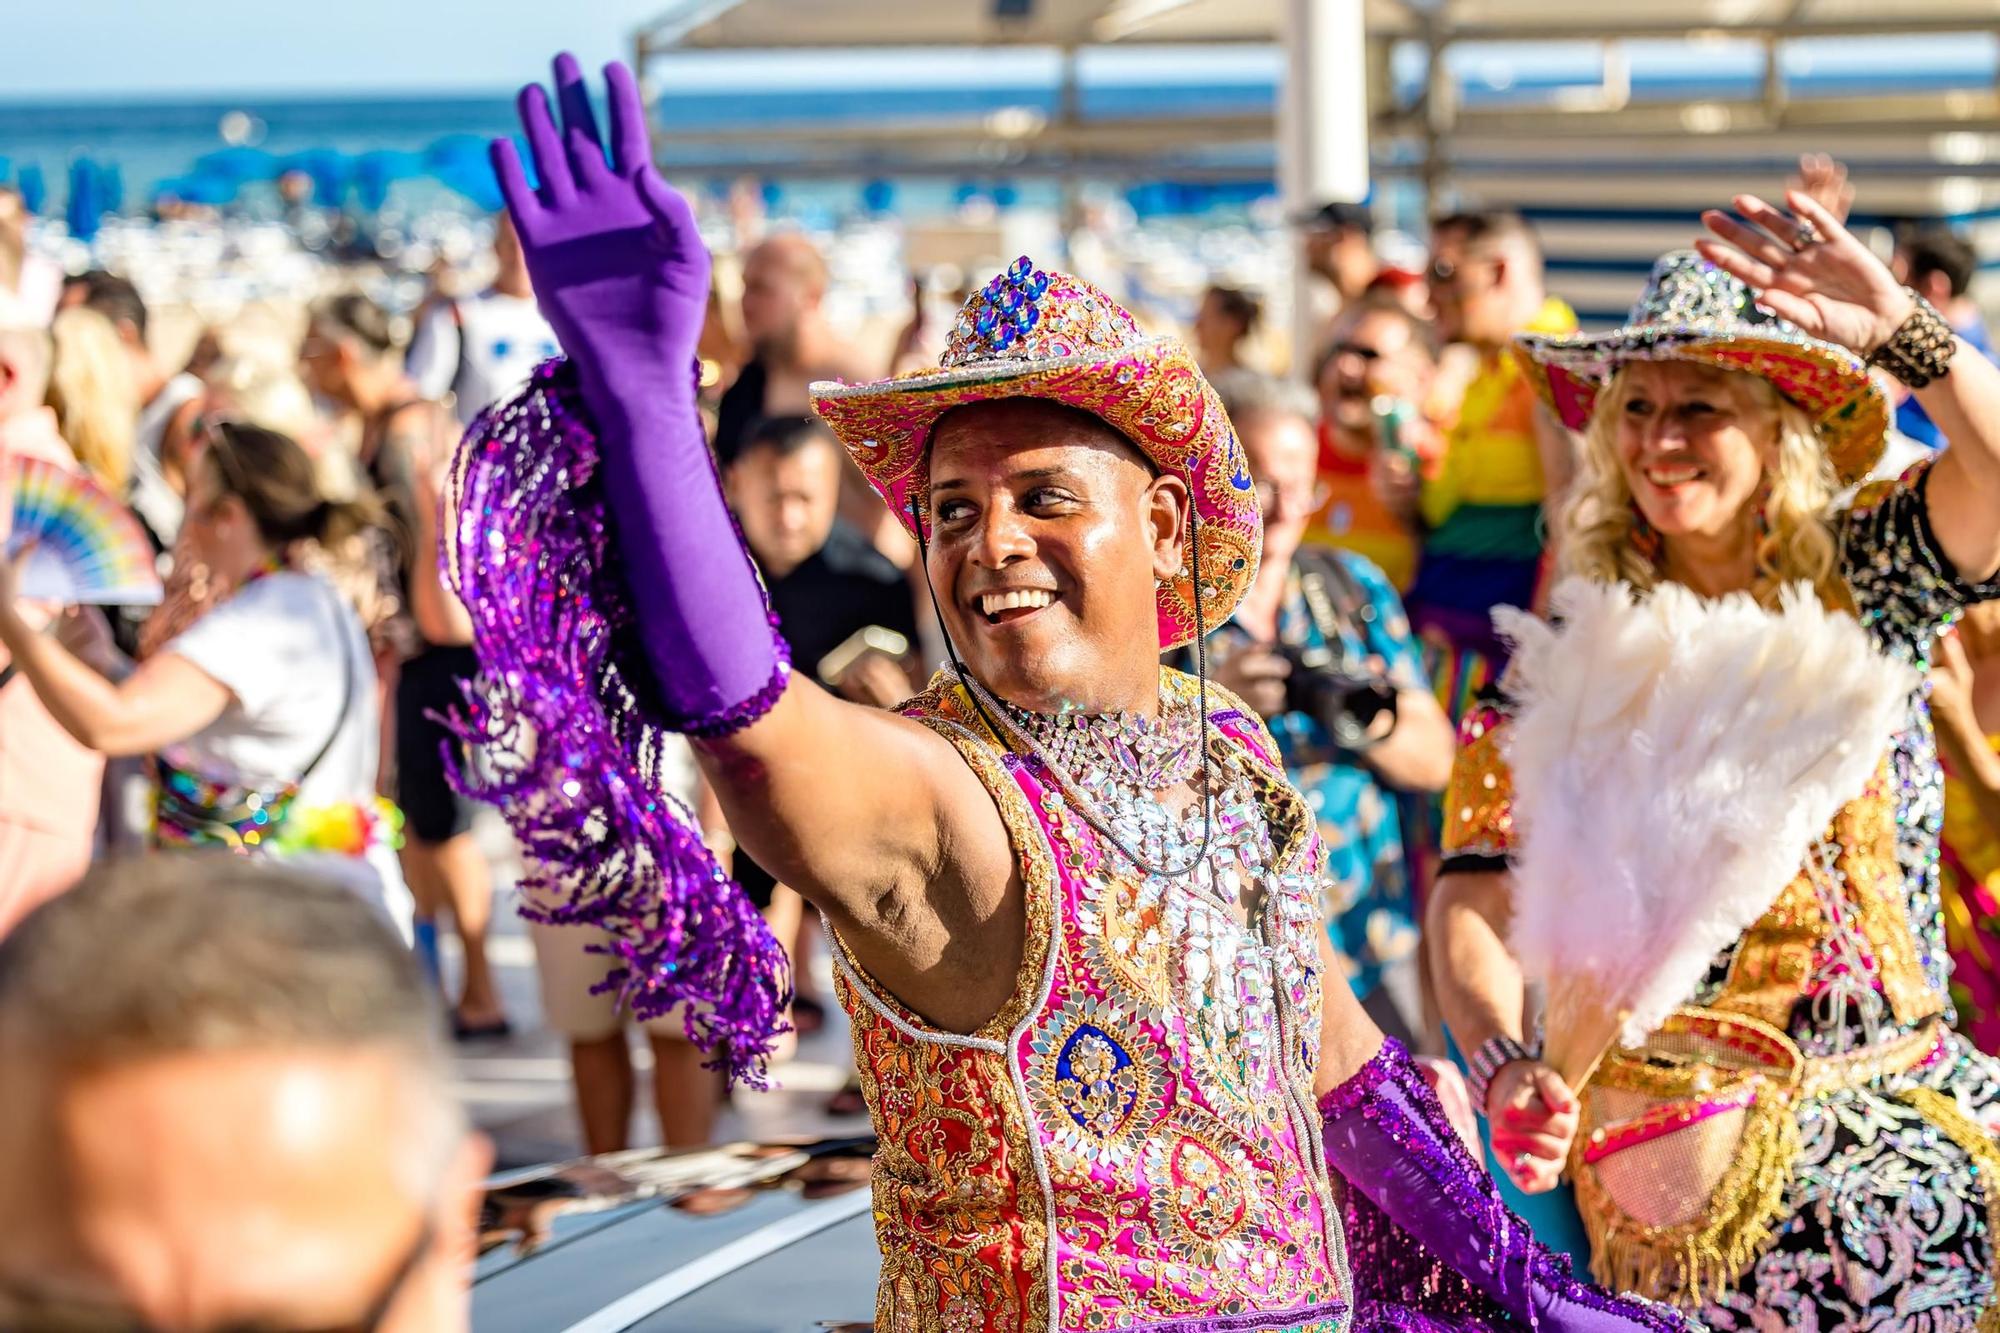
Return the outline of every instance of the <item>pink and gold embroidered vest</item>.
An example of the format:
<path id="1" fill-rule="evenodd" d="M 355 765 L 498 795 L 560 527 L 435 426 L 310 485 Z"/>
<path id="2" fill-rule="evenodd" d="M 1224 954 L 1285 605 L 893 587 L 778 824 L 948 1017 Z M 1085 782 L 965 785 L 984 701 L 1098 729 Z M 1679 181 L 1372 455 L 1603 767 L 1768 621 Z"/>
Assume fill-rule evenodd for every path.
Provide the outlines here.
<path id="1" fill-rule="evenodd" d="M 1341 1231 L 1324 1161 L 1312 1089 L 1320 1026 L 1320 849 L 1309 812 L 1285 782 L 1267 733 L 1231 699 L 1214 714 L 1213 760 L 1252 780 L 1256 805 L 1220 815 L 1263 820 L 1274 843 L 1276 869 L 1249 928 L 1216 899 L 1184 881 L 1151 890 L 1073 809 L 1036 761 L 1003 751 L 958 686 L 942 677 L 904 710 L 949 739 L 995 797 L 1027 891 L 1028 931 L 1021 970 L 1010 1002 L 978 1032 L 960 1036 L 934 1030 L 872 982 L 836 942 L 837 992 L 852 1021 L 858 1069 L 880 1143 L 874 1170 L 875 1217 L 883 1261 L 875 1327 L 888 1333 L 1069 1333 L 1073 1330 L 1344 1330 L 1352 1302 Z M 1188 697 L 1193 679 L 1167 671 L 1162 689 Z"/>

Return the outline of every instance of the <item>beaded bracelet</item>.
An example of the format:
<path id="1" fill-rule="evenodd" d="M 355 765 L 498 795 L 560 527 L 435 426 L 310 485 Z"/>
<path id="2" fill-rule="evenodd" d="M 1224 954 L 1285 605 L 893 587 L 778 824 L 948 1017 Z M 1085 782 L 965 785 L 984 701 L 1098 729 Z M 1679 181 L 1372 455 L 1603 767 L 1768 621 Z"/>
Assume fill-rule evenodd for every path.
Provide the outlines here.
<path id="1" fill-rule="evenodd" d="M 1922 388 L 1948 374 L 1957 345 L 1955 332 L 1934 307 L 1920 295 L 1906 288 L 1915 304 L 1914 310 L 1890 338 L 1866 358 L 1868 366 L 1883 369 L 1910 388 Z"/>
<path id="2" fill-rule="evenodd" d="M 1474 1108 L 1481 1117 L 1486 1117 L 1491 1080 L 1508 1064 L 1522 1060 L 1532 1061 L 1538 1057 L 1512 1038 L 1503 1035 L 1490 1039 L 1474 1051 L 1468 1059 L 1468 1088 Z"/>

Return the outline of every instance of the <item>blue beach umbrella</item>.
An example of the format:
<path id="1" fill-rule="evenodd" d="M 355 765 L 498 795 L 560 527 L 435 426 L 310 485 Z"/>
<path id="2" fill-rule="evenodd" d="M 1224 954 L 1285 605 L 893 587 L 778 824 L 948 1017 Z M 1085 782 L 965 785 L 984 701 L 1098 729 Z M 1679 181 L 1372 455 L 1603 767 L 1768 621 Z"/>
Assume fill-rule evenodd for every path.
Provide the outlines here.
<path id="1" fill-rule="evenodd" d="M 194 173 L 157 181 L 151 192 L 151 198 L 155 203 L 163 198 L 172 198 L 185 203 L 216 207 L 228 204 L 236 198 L 239 187 L 236 182 L 213 176 Z"/>
<path id="2" fill-rule="evenodd" d="M 486 162 L 488 140 L 476 134 L 460 133 L 445 136 L 435 141 L 423 150 L 422 157 L 427 167 L 433 170 L 465 161 Z"/>
<path id="3" fill-rule="evenodd" d="M 377 213 L 386 203 L 390 187 L 398 181 L 416 178 L 424 174 L 423 158 L 416 153 L 392 150 L 376 150 L 360 155 L 355 161 L 355 187 L 363 210 Z"/>
<path id="4" fill-rule="evenodd" d="M 352 161 L 347 155 L 331 148 L 315 148 L 289 154 L 277 161 L 274 175 L 296 170 L 305 174 L 312 180 L 314 201 L 321 206 L 338 207 L 345 197 L 353 170 Z"/>
<path id="5" fill-rule="evenodd" d="M 477 135 L 457 134 L 440 139 L 425 149 L 422 155 L 425 170 L 446 187 L 465 197 L 482 211 L 491 212 L 499 209 L 503 202 L 488 154 L 487 140 Z"/>
<path id="6" fill-rule="evenodd" d="M 256 180 L 270 180 L 277 174 L 277 158 L 268 151 L 241 145 L 222 148 L 202 155 L 193 164 L 193 174 L 209 176 L 241 183 Z"/>
<path id="7" fill-rule="evenodd" d="M 47 202 L 47 187 L 44 173 L 38 164 L 26 163 L 20 167 L 17 184 L 25 207 L 30 214 L 41 214 Z"/>
<path id="8" fill-rule="evenodd" d="M 430 173 L 443 185 L 465 197 L 482 211 L 496 212 L 505 204 L 490 162 L 487 139 L 475 136 L 451 136 L 449 140 L 432 145 L 423 156 Z M 513 140 L 528 186 L 536 189 L 539 185 L 530 150 L 522 136 L 516 135 Z"/>
<path id="9" fill-rule="evenodd" d="M 94 163 L 87 158 L 77 158 L 70 165 L 69 186 L 65 209 L 65 222 L 72 237 L 87 242 L 95 237 L 103 208 L 99 198 L 99 175 Z"/>

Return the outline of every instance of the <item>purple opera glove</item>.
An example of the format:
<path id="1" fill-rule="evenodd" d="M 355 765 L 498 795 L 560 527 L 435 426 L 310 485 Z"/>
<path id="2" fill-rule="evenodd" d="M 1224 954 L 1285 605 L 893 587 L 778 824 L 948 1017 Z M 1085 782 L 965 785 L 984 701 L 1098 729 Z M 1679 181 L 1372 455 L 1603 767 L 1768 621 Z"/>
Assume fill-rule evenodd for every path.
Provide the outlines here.
<path id="1" fill-rule="evenodd" d="M 639 639 L 669 726 L 692 735 L 718 735 L 763 714 L 783 688 L 788 669 L 760 581 L 724 503 L 696 408 L 694 365 L 710 287 L 710 261 L 687 200 L 663 181 L 652 164 L 642 100 L 630 70 L 617 62 L 606 67 L 611 134 L 609 162 L 581 70 L 567 52 L 553 62 L 563 125 L 558 129 L 542 86 L 524 87 L 517 104 L 539 184 L 530 189 L 512 140 L 494 141 L 492 159 L 539 301 L 576 372 L 576 385 L 597 438 L 604 489 Z"/>
<path id="2" fill-rule="evenodd" d="M 1571 1277 L 1566 1261 L 1535 1241 L 1523 1221 L 1506 1208 L 1482 1166 L 1468 1153 L 1420 1071 L 1399 1042 L 1386 1038 L 1382 1050 L 1353 1077 L 1320 1100 L 1327 1161 L 1350 1185 L 1346 1223 L 1350 1268 L 1365 1312 L 1376 1303 L 1443 1319 L 1452 1326 L 1482 1329 L 1509 1320 L 1555 1333 L 1628 1333 L 1632 1330 L 1686 1330 L 1700 1327 L 1670 1308 L 1630 1297 L 1615 1297 Z M 1400 1327 L 1396 1317 L 1375 1314 L 1372 1327 Z"/>
<path id="3" fill-rule="evenodd" d="M 677 1012 L 688 1037 L 733 1076 L 758 1084 L 790 1000 L 789 963 L 760 915 L 704 845 L 695 815 L 674 797 L 684 752 L 672 732 L 715 737 L 751 723 L 776 703 L 790 671 L 758 577 L 725 506 L 695 407 L 693 359 L 708 290 L 708 261 L 686 203 L 650 166 L 642 108 L 629 72 L 610 66 L 613 160 L 607 163 L 576 62 L 564 55 L 554 65 L 566 124 L 559 137 L 540 87 L 525 89 L 519 106 L 541 184 L 530 191 L 511 142 L 496 143 L 492 156 L 542 306 L 570 356 L 539 366 L 522 394 L 487 409 L 469 429 L 453 464 L 445 571 L 469 610 L 482 674 L 451 722 L 486 762 L 454 768 L 459 789 L 499 807 L 525 850 L 521 911 L 532 919 L 598 928 L 608 964 L 604 982 L 641 1019 Z"/>

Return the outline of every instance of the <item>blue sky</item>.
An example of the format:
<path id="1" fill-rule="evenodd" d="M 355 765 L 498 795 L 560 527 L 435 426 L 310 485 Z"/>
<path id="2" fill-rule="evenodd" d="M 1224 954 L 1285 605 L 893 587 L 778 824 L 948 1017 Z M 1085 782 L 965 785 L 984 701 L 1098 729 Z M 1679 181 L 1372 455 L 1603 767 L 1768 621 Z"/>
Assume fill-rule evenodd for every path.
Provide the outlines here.
<path id="1" fill-rule="evenodd" d="M 569 45 L 587 62 L 602 62 L 622 52 L 628 30 L 663 7 L 659 0 L 259 0 L 7 0 L 0 51 L 0 95 L 8 98 L 282 90 L 298 92 L 429 89 L 490 90 L 516 84 L 534 73 L 556 49 Z"/>
<path id="2" fill-rule="evenodd" d="M 509 89 L 545 70 L 550 54 L 568 47 L 589 67 L 625 54 L 631 29 L 667 8 L 663 0 L 202 0 L 0 0 L 0 99 L 80 98 L 249 92 L 490 91 Z M 704 54 L 658 68 L 659 81 L 706 87 L 829 82 L 824 54 L 783 56 Z M 928 82 L 1033 78 L 1054 68 L 1045 53 L 990 52 L 917 58 Z M 1270 53 L 1240 52 L 1171 57 L 1209 72 L 1273 73 L 1278 63 Z M 909 56 L 843 59 L 842 81 L 881 83 L 912 67 Z M 938 0 L 882 0 L 889 3 L 934 3 Z"/>
<path id="3" fill-rule="evenodd" d="M 246 93 L 497 92 L 545 73 L 548 56 L 567 46 L 590 66 L 624 54 L 631 29 L 665 9 L 666 0 L 0 0 L 0 100 L 81 99 Z M 655 66 L 656 87 L 697 89 L 843 85 L 891 87 L 912 74 L 926 84 L 1052 79 L 1054 64 L 1046 52 L 993 51 L 887 56 L 844 55 L 831 64 L 823 52 L 777 55 L 702 53 Z M 1897 64 L 1993 67 L 1994 38 L 1980 36 L 1837 43 L 1821 51 L 1794 47 L 1794 61 L 1824 68 Z M 1136 53 L 1093 60 L 1086 76 L 1106 80 L 1140 70 L 1155 78 L 1185 73 L 1212 80 L 1277 74 L 1275 52 L 1240 49 Z M 1544 44 L 1535 48 L 1488 46 L 1457 50 L 1453 63 L 1474 76 L 1504 84 L 1524 64 L 1590 76 L 1601 54 L 1595 46 Z M 1757 50 L 1747 43 L 1635 43 L 1634 61 L 1660 69 L 1756 68 Z M 884 4 L 931 4 L 943 0 L 880 0 Z"/>

